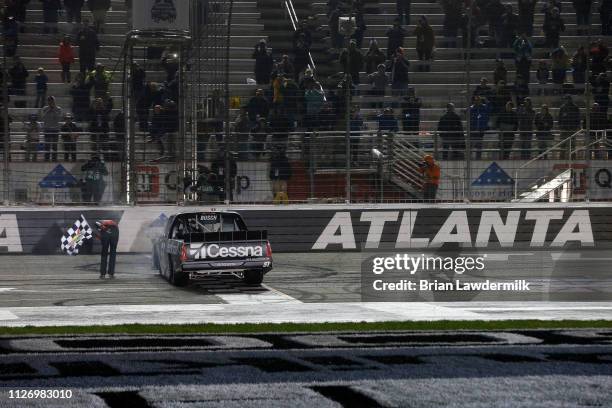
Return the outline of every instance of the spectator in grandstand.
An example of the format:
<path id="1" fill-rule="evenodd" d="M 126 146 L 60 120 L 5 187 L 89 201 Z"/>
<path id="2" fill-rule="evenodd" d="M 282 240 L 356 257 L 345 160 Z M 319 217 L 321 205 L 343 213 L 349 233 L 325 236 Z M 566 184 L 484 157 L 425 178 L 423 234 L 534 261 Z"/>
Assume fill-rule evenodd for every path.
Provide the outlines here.
<path id="1" fill-rule="evenodd" d="M 396 0 L 397 19 L 398 19 L 401 25 L 410 25 L 410 7 L 412 0 Z"/>
<path id="2" fill-rule="evenodd" d="M 512 100 L 512 94 L 510 89 L 504 81 L 499 81 L 495 88 L 495 92 L 492 96 L 490 100 L 491 106 L 491 114 L 496 115 L 501 113 L 505 111 L 506 106 L 508 102 Z"/>
<path id="3" fill-rule="evenodd" d="M 285 77 L 282 83 L 283 101 L 282 107 L 284 111 L 287 116 L 289 121 L 292 125 L 292 128 L 295 122 L 298 111 L 299 88 L 295 81 L 290 77 Z"/>
<path id="4" fill-rule="evenodd" d="M 610 82 L 605 71 L 593 78 L 592 85 L 592 92 L 594 100 L 599 106 L 600 111 L 607 115 L 607 113 L 610 101 L 609 92 L 610 94 Z"/>
<path id="5" fill-rule="evenodd" d="M 503 34 L 504 30 L 503 23 L 503 17 L 506 12 L 506 8 L 501 2 L 500 0 L 490 0 L 483 8 L 485 15 L 485 17 L 489 24 L 489 37 L 493 38 L 496 46 L 503 46 Z"/>
<path id="6" fill-rule="evenodd" d="M 264 97 L 264 93 L 262 89 L 257 89 L 254 97 L 249 100 L 247 107 L 249 119 L 252 123 L 256 123 L 259 118 L 267 118 L 269 114 L 270 110 L 270 105 L 266 98 Z"/>
<path id="7" fill-rule="evenodd" d="M 498 84 L 501 81 L 507 82 L 507 70 L 504 62 L 501 58 L 496 61 L 496 66 L 494 71 L 493 74 L 493 80 L 494 84 Z"/>
<path id="8" fill-rule="evenodd" d="M 526 33 L 522 33 L 521 36 L 516 39 L 512 45 L 514 52 L 514 62 L 516 65 L 516 76 L 524 78 L 529 83 L 530 72 L 531 66 L 531 55 L 533 48 Z"/>
<path id="9" fill-rule="evenodd" d="M 544 93 L 545 95 L 548 94 L 547 90 L 542 88 L 548 83 L 550 75 L 550 70 L 548 65 L 545 60 L 540 60 L 536 72 L 536 77 L 539 84 L 542 85 L 538 89 L 538 95 Z"/>
<path id="10" fill-rule="evenodd" d="M 110 160 L 116 161 L 120 161 L 120 162 L 124 160 L 125 142 L 126 129 L 125 126 L 125 115 L 122 111 L 118 112 L 113 121 L 114 142 L 111 151 Z"/>
<path id="11" fill-rule="evenodd" d="M 29 75 L 29 73 L 25 66 L 19 57 L 15 56 L 13 59 L 13 66 L 9 69 L 8 74 L 11 80 L 11 84 L 9 88 L 9 93 L 12 95 L 26 95 L 26 81 Z"/>
<path id="12" fill-rule="evenodd" d="M 464 3 L 459 0 L 441 0 L 441 5 L 444 13 L 443 28 L 444 42 L 441 46 L 455 48 L 457 45 L 456 41 L 459 29 L 462 24 L 462 16 L 464 12 Z"/>
<path id="13" fill-rule="evenodd" d="M 92 143 L 92 150 L 97 153 L 101 152 L 108 144 L 109 141 L 108 136 L 110 128 L 109 123 L 109 112 L 102 99 L 103 98 L 96 98 L 93 102 L 91 107 L 89 116 L 90 118 L 89 130 Z"/>
<path id="14" fill-rule="evenodd" d="M 408 96 L 404 97 L 401 104 L 402 112 L 402 127 L 404 132 L 410 132 L 418 134 L 420 127 L 420 111 L 422 104 L 420 99 L 416 97 L 414 88 L 408 88 Z"/>
<path id="15" fill-rule="evenodd" d="M 165 82 L 170 82 L 176 77 L 179 70 L 179 59 L 178 50 L 173 47 L 166 47 L 162 52 L 160 59 L 160 63 L 166 73 L 166 78 Z"/>
<path id="16" fill-rule="evenodd" d="M 310 86 L 317 83 L 316 79 L 314 78 L 314 74 L 312 70 L 313 69 L 307 68 L 304 72 L 304 76 L 300 79 L 299 84 L 299 88 L 303 94 L 310 88 Z"/>
<path id="17" fill-rule="evenodd" d="M 545 21 L 543 25 L 543 30 L 545 34 L 545 45 L 550 48 L 555 48 L 559 47 L 559 41 L 561 32 L 565 31 L 565 25 L 564 20 L 561 16 L 558 8 L 554 7 L 551 11 L 549 15 L 546 16 Z"/>
<path id="18" fill-rule="evenodd" d="M 27 11 L 27 6 L 30 0 L 8 0 L 5 4 L 5 17 L 13 17 L 17 22 L 19 26 L 19 30 L 21 33 L 25 33 L 25 26 Z"/>
<path id="19" fill-rule="evenodd" d="M 294 49 L 300 46 L 304 48 L 309 53 L 313 41 L 312 36 L 312 30 L 308 23 L 305 19 L 299 22 L 299 23 L 297 28 L 294 33 L 293 38 L 293 47 Z"/>
<path id="20" fill-rule="evenodd" d="M 479 96 L 475 96 L 473 105 L 470 108 L 470 135 L 471 149 L 474 153 L 475 159 L 478 160 L 482 157 L 482 144 L 485 132 L 489 126 L 489 120 L 491 109 L 490 104 L 485 100 Z"/>
<path id="21" fill-rule="evenodd" d="M 25 123 L 24 129 L 26 133 L 25 146 L 25 152 L 26 150 L 25 158 L 26 162 L 30 161 L 35 162 L 37 161 L 37 156 L 38 146 L 40 142 L 40 135 L 41 129 L 38 120 L 38 116 L 35 114 L 31 114 L 29 117 L 29 122 Z"/>
<path id="22" fill-rule="evenodd" d="M 256 159 L 260 158 L 264 156 L 266 151 L 266 144 L 268 136 L 271 132 L 265 117 L 260 117 L 254 127 L 252 127 L 250 131 L 252 139 L 252 141 L 250 149 L 253 153 Z"/>
<path id="23" fill-rule="evenodd" d="M 251 126 L 248 117 L 248 112 L 246 106 L 241 106 L 239 111 L 233 122 L 232 130 L 236 143 L 238 147 L 238 158 L 241 160 L 248 160 L 252 158 L 249 151 L 249 134 Z"/>
<path id="24" fill-rule="evenodd" d="M 564 47 L 560 46 L 553 51 L 551 55 L 551 62 L 552 80 L 555 85 L 553 92 L 558 93 L 562 93 L 562 88 L 566 78 L 566 74 L 569 67 L 570 61 L 569 57 Z"/>
<path id="25" fill-rule="evenodd" d="M 48 77 L 45 73 L 44 68 L 39 67 L 35 76 L 34 79 L 36 91 L 36 95 L 35 108 L 42 108 L 44 105 L 46 100 L 48 85 Z"/>
<path id="26" fill-rule="evenodd" d="M 518 5 L 519 31 L 526 33 L 529 38 L 533 35 L 534 16 L 535 14 L 535 7 L 538 0 L 518 0 Z"/>
<path id="27" fill-rule="evenodd" d="M 536 113 L 532 104 L 531 98 L 527 97 L 519 107 L 517 110 L 520 146 L 520 158 L 524 160 L 531 158 L 532 141 L 533 137 L 534 123 Z"/>
<path id="28" fill-rule="evenodd" d="M 63 83 L 71 83 L 71 71 L 70 73 L 71 65 L 75 61 L 74 51 L 69 36 L 64 36 L 62 40 L 59 45 L 58 56 L 58 60 L 62 68 L 61 79 Z"/>
<path id="29" fill-rule="evenodd" d="M 331 47 L 331 51 L 333 52 L 338 49 L 342 48 L 344 41 L 344 37 L 339 31 L 339 21 L 341 14 L 340 8 L 336 7 L 331 12 L 329 15 L 329 20 L 328 24 L 330 32 Z"/>
<path id="30" fill-rule="evenodd" d="M 432 201 L 436 199 L 437 191 L 439 186 L 441 174 L 440 166 L 436 163 L 431 155 L 425 155 L 419 169 L 423 176 L 423 196 L 424 200 Z"/>
<path id="31" fill-rule="evenodd" d="M 362 47 L 364 34 L 367 29 L 367 26 L 365 22 L 364 15 L 363 6 L 362 2 L 355 2 L 354 5 L 355 25 L 355 29 L 354 33 L 349 37 L 355 41 L 359 49 Z"/>
<path id="32" fill-rule="evenodd" d="M 407 34 L 406 30 L 401 27 L 400 20 L 396 19 L 394 22 L 393 27 L 387 30 L 386 35 L 388 39 L 387 46 L 387 59 L 392 60 L 396 55 L 398 48 L 403 47 L 404 39 Z"/>
<path id="33" fill-rule="evenodd" d="M 81 167 L 81 171 L 84 172 L 82 190 L 82 198 L 84 202 L 99 204 L 101 201 L 105 190 L 106 184 L 103 177 L 108 175 L 108 170 L 98 154 L 94 154 L 88 162 L 87 162 Z"/>
<path id="34" fill-rule="evenodd" d="M 16 55 L 19 42 L 19 26 L 14 17 L 8 16 L 3 19 L 4 39 L 4 52 L 6 57 L 13 57 Z"/>
<path id="35" fill-rule="evenodd" d="M 431 61 L 433 58 L 433 52 L 435 44 L 435 36 L 432 27 L 430 26 L 426 16 L 421 16 L 415 29 L 413 34 L 416 36 L 416 49 L 419 61 Z M 419 71 L 430 71 L 430 67 L 429 64 L 419 64 Z"/>
<path id="36" fill-rule="evenodd" d="M 272 79 L 272 107 L 275 108 L 282 106 L 283 102 L 283 87 L 282 87 L 284 79 L 284 74 L 280 74 L 278 68 L 278 64 L 276 64 L 277 68 L 273 72 L 271 77 Z"/>
<path id="37" fill-rule="evenodd" d="M 137 63 L 133 63 L 131 69 L 131 84 L 133 95 L 137 100 L 144 91 L 146 82 L 146 72 L 143 67 L 142 67 Z"/>
<path id="38" fill-rule="evenodd" d="M 392 88 L 394 95 L 398 96 L 402 96 L 408 87 L 409 81 L 408 75 L 409 69 L 409 62 L 407 58 L 404 54 L 404 49 L 400 47 L 397 50 L 393 59 L 391 68 L 392 76 Z"/>
<path id="39" fill-rule="evenodd" d="M 89 84 L 94 90 L 94 98 L 102 97 L 109 89 L 110 84 L 112 79 L 112 73 L 106 69 L 104 65 L 100 63 L 98 63 L 95 68 L 87 75 L 86 80 Z"/>
<path id="40" fill-rule="evenodd" d="M 471 7 L 466 7 L 461 17 L 461 21 L 460 25 L 462 36 L 462 44 L 463 48 L 468 48 L 468 35 L 469 37 L 469 47 L 473 48 L 477 45 L 478 31 L 479 27 L 485 22 L 481 21 L 484 18 L 481 14 L 481 9 L 476 3 L 472 3 Z M 467 58 L 467 53 L 463 53 L 463 58 Z"/>
<path id="41" fill-rule="evenodd" d="M 104 24 L 106 19 L 106 15 L 111 6 L 111 0 L 87 0 L 87 4 L 93 16 L 94 26 L 97 33 L 104 33 Z"/>
<path id="42" fill-rule="evenodd" d="M 515 133 L 518 129 L 518 117 L 514 109 L 514 105 L 511 101 L 507 101 L 504 111 L 497 116 L 497 129 L 500 129 L 499 139 L 500 159 L 509 159 L 515 137 Z"/>
<path id="43" fill-rule="evenodd" d="M 77 26 L 81 24 L 82 19 L 81 16 L 81 12 L 84 4 L 84 0 L 64 0 L 64 6 L 66 13 L 66 20 L 69 24 L 73 24 L 73 22 L 77 24 Z"/>
<path id="44" fill-rule="evenodd" d="M 235 185 L 235 181 L 237 173 L 237 165 L 234 156 L 231 152 L 228 152 L 229 170 L 228 172 L 226 168 L 225 149 L 221 147 L 217 152 L 216 158 L 211 165 L 211 172 L 215 175 L 215 179 L 217 186 L 219 201 L 223 201 L 227 197 L 229 197 L 230 201 L 233 200 L 233 192 Z M 226 178 L 229 174 L 230 187 L 229 196 L 226 196 Z"/>
<path id="45" fill-rule="evenodd" d="M 62 8 L 60 0 L 40 0 L 42 3 L 43 14 L 43 18 L 44 26 L 43 31 L 45 34 L 52 33 L 58 33 L 58 16 L 59 12 Z"/>
<path id="46" fill-rule="evenodd" d="M 87 121 L 90 107 L 90 85 L 85 80 L 85 75 L 80 72 L 75 76 L 75 80 L 70 90 L 73 102 L 72 105 L 72 111 L 77 122 Z"/>
<path id="47" fill-rule="evenodd" d="M 377 115 L 378 128 L 379 132 L 387 132 L 394 133 L 399 131 L 398 120 L 394 117 L 393 108 L 388 107 L 383 110 L 383 112 Z"/>
<path id="48" fill-rule="evenodd" d="M 574 85 L 580 85 L 585 83 L 587 63 L 587 59 L 588 57 L 584 47 L 582 44 L 574 54 L 571 61 L 573 81 Z"/>
<path id="49" fill-rule="evenodd" d="M 289 199 L 287 195 L 288 189 L 288 182 L 291 178 L 292 174 L 291 166 L 284 149 L 275 148 L 273 149 L 270 161 L 270 166 L 269 177 L 272 182 L 272 188 L 273 198 L 275 203 L 285 202 Z"/>
<path id="50" fill-rule="evenodd" d="M 364 57 L 366 74 L 370 74 L 376 71 L 379 65 L 385 62 L 386 58 L 384 54 L 380 49 L 375 38 L 370 41 L 369 49 Z"/>
<path id="51" fill-rule="evenodd" d="M 589 54 L 591 58 L 591 74 L 594 76 L 606 71 L 608 62 L 609 50 L 607 46 L 603 42 L 601 38 L 591 43 Z"/>
<path id="52" fill-rule="evenodd" d="M 95 67 L 96 54 L 100 47 L 100 45 L 97 34 L 89 25 L 89 19 L 83 19 L 83 27 L 77 32 L 75 44 L 79 46 L 79 54 L 80 72 L 85 73 L 92 71 Z"/>
<path id="53" fill-rule="evenodd" d="M 280 75 L 284 75 L 288 77 L 294 76 L 295 72 L 295 68 L 294 66 L 289 59 L 289 56 L 285 54 L 285 55 L 282 56 L 281 60 L 277 66 L 276 70 Z"/>
<path id="54" fill-rule="evenodd" d="M 382 100 L 374 102 L 374 107 L 382 108 L 384 103 L 382 99 L 385 95 L 386 89 L 389 83 L 389 75 L 386 71 L 386 67 L 383 63 L 379 64 L 376 72 L 368 75 L 368 81 L 372 86 L 371 95 L 380 98 Z"/>
<path id="55" fill-rule="evenodd" d="M 73 114 L 67 113 L 64 117 L 64 123 L 61 128 L 61 137 L 63 145 L 64 151 L 64 161 L 71 161 L 75 162 L 77 159 L 77 142 L 80 132 L 82 131 L 73 120 Z"/>
<path id="56" fill-rule="evenodd" d="M 442 159 L 460 160 L 464 158 L 465 143 L 463 126 L 462 121 L 458 114 L 455 111 L 455 107 L 453 103 L 448 103 L 444 114 L 439 120 L 437 129 L 438 131 L 438 136 L 442 146 Z"/>
<path id="57" fill-rule="evenodd" d="M 534 119 L 534 123 L 536 131 L 536 139 L 538 146 L 538 155 L 542 154 L 545 151 L 552 146 L 554 138 L 552 134 L 553 122 L 553 117 L 549 112 L 548 105 L 542 104 L 539 112 L 535 115 Z M 544 158 L 548 158 L 547 156 Z"/>
<path id="58" fill-rule="evenodd" d="M 564 95 L 565 100 L 559 109 L 558 118 L 558 126 L 560 130 L 560 137 L 562 141 L 568 138 L 580 129 L 580 122 L 581 118 L 579 109 L 572 99 L 571 95 Z M 561 147 L 561 157 L 562 159 L 567 157 L 567 141 Z"/>
<path id="59" fill-rule="evenodd" d="M 592 0 L 573 0 L 572 3 L 576 13 L 577 35 L 583 35 L 588 34 L 589 30 L 590 20 L 591 14 Z"/>
<path id="60" fill-rule="evenodd" d="M 311 83 L 305 93 L 304 99 L 305 101 L 305 109 L 304 126 L 309 131 L 311 131 L 318 128 L 319 114 L 325 101 L 325 97 L 319 83 Z"/>
<path id="61" fill-rule="evenodd" d="M 504 13 L 501 20 L 501 44 L 499 44 L 501 47 L 508 48 L 512 47 L 514 42 L 516 38 L 519 25 L 519 18 L 514 12 L 512 5 L 506 4 Z"/>
<path id="62" fill-rule="evenodd" d="M 272 132 L 272 142 L 273 146 L 277 146 L 286 150 L 289 137 L 289 133 L 293 128 L 293 123 L 291 123 L 286 112 L 282 109 L 274 109 L 270 116 L 269 125 Z"/>
<path id="63" fill-rule="evenodd" d="M 59 137 L 60 123 L 63 117 L 63 112 L 61 107 L 57 106 L 54 95 L 47 98 L 47 105 L 40 110 L 40 119 L 43 123 L 45 161 L 51 161 L 56 162 L 57 160 L 58 141 Z"/>
<path id="64" fill-rule="evenodd" d="M 254 71 L 256 83 L 259 85 L 265 85 L 269 84 L 270 80 L 270 76 L 274 65 L 274 61 L 271 54 L 267 48 L 266 41 L 262 38 L 259 43 L 255 47 L 252 57 L 255 61 Z"/>
<path id="65" fill-rule="evenodd" d="M 599 8 L 601 27 L 601 35 L 612 35 L 612 0 L 601 0 Z"/>
<path id="66" fill-rule="evenodd" d="M 293 53 L 294 79 L 296 82 L 299 81 L 301 73 L 308 67 L 309 61 L 309 48 L 303 33 L 298 38 L 294 43 Z"/>
<path id="67" fill-rule="evenodd" d="M 488 85 L 488 81 L 486 77 L 482 77 L 479 85 L 477 85 L 473 93 L 472 98 L 473 100 L 474 96 L 480 96 L 484 97 L 488 100 L 489 99 L 493 96 L 494 92 L 492 88 Z"/>
<path id="68" fill-rule="evenodd" d="M 345 73 L 350 73 L 352 82 L 355 85 L 359 85 L 360 81 L 359 74 L 362 69 L 363 65 L 363 55 L 361 51 L 357 46 L 355 41 L 351 39 L 348 51 L 346 48 L 340 53 L 339 61 Z"/>

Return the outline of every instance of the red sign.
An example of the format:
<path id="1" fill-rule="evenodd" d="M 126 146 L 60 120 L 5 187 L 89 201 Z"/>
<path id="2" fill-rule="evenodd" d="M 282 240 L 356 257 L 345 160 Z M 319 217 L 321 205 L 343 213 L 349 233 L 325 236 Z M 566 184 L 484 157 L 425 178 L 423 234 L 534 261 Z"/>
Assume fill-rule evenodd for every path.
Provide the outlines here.
<path id="1" fill-rule="evenodd" d="M 160 189 L 160 175 L 159 168 L 155 166 L 138 165 L 136 168 L 136 177 L 137 199 L 156 199 L 159 197 Z"/>

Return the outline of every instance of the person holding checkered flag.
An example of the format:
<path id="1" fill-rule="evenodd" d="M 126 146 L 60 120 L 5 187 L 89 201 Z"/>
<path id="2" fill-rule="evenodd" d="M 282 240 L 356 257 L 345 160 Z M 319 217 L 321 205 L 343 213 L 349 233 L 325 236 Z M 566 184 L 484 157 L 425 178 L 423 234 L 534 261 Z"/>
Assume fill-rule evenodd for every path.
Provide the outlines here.
<path id="1" fill-rule="evenodd" d="M 77 255 L 81 247 L 85 241 L 91 239 L 93 236 L 93 231 L 92 229 L 83 215 L 81 215 L 79 219 L 75 221 L 72 227 L 68 229 L 61 239 L 61 251 L 69 255 Z"/>

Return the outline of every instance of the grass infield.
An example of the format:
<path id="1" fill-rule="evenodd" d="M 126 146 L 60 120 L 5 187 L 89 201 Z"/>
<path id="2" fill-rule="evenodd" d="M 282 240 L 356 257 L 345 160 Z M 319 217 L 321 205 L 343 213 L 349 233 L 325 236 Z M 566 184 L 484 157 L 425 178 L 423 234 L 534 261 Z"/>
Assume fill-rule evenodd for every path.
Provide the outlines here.
<path id="1" fill-rule="evenodd" d="M 593 329 L 612 328 L 612 320 L 595 320 L 591 321 L 573 320 L 560 320 L 556 321 L 538 320 L 501 320 L 499 321 L 423 321 L 392 322 L 322 323 L 304 324 L 300 323 L 260 324 L 206 324 L 184 325 L 149 325 L 131 324 L 127 325 L 89 326 L 4 327 L 0 328 L 0 335 L 15 335 L 38 334 L 44 335 L 63 334 L 73 335 L 82 334 L 224 334 L 306 332 L 349 332 L 427 330 L 476 330 L 480 331 L 493 330 L 542 329 Z"/>

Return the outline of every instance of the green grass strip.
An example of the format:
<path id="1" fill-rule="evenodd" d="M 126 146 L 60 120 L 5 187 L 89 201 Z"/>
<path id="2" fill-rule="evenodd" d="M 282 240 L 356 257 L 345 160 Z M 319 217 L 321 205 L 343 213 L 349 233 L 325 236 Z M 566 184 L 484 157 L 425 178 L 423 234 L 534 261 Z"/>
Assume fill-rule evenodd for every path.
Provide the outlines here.
<path id="1" fill-rule="evenodd" d="M 279 333 L 298 332 L 324 332 L 347 331 L 365 332 L 372 331 L 437 330 L 505 330 L 528 329 L 577 329 L 588 328 L 597 329 L 612 328 L 612 320 L 595 320 L 591 321 L 573 320 L 561 320 L 557 321 L 543 320 L 500 320 L 498 321 L 435 321 L 377 322 L 339 323 L 288 323 L 272 324 L 268 323 L 258 324 L 205 324 L 183 325 L 142 325 L 138 324 L 97 326 L 88 326 L 4 327 L 0 328 L 0 335 L 53 334 L 152 334 L 230 334 L 275 332 Z"/>

